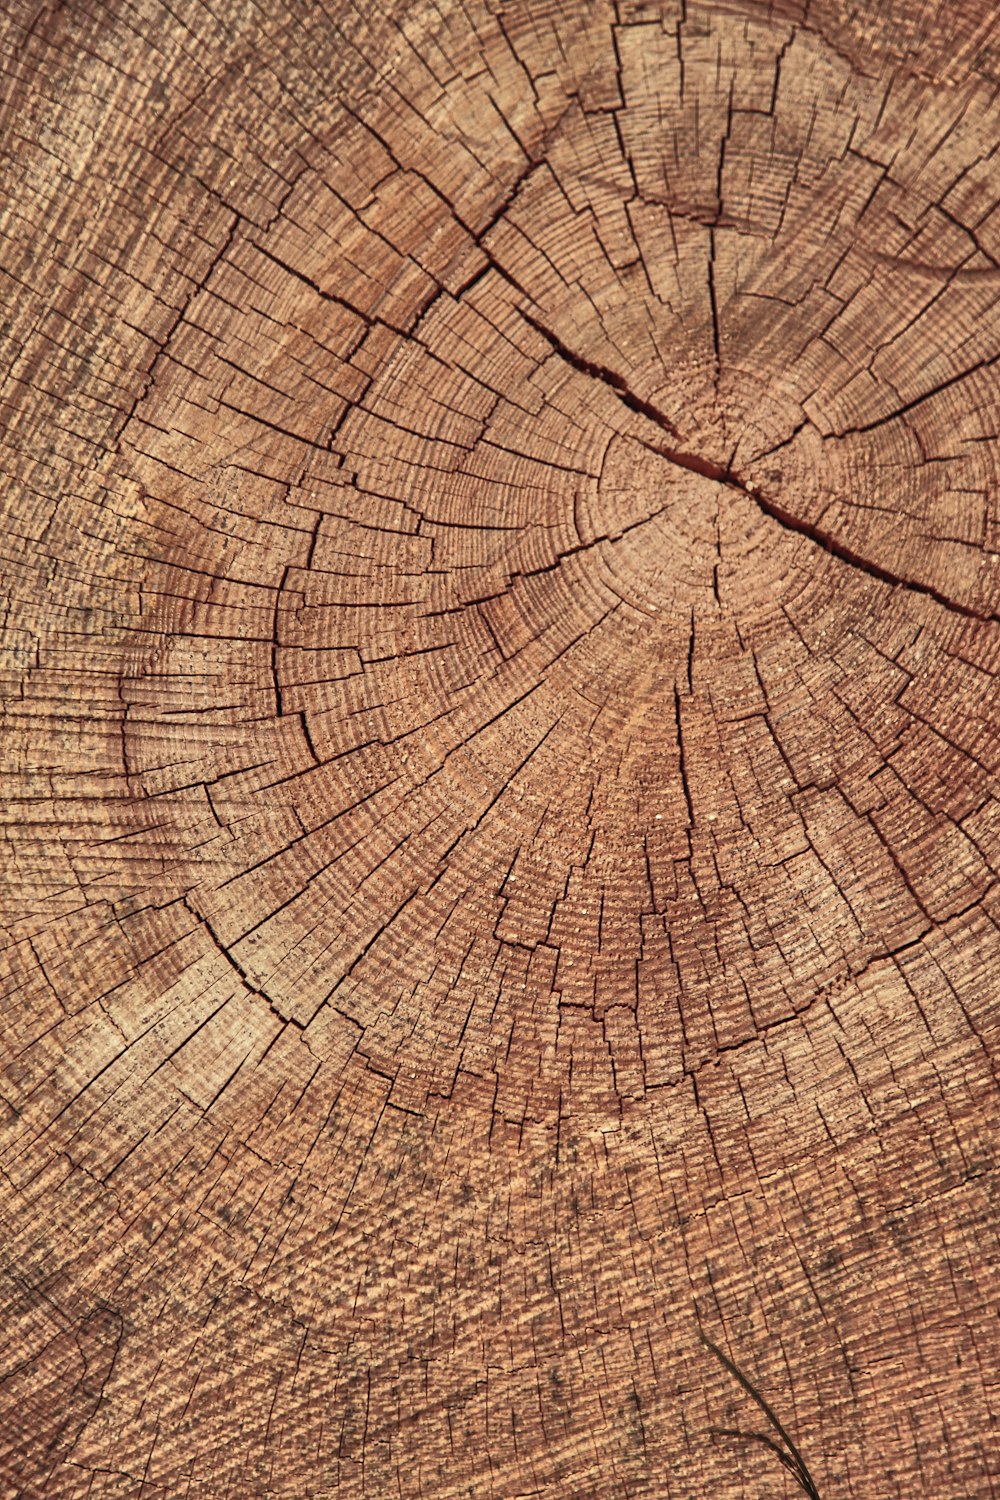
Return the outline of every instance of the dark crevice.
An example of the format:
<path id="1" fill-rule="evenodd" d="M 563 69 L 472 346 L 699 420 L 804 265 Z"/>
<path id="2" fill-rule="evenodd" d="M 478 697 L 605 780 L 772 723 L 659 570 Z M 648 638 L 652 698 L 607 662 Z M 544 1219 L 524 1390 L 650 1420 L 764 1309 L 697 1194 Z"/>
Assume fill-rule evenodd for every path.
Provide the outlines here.
<path id="1" fill-rule="evenodd" d="M 307 716 L 304 711 L 299 711 L 299 718 L 305 742 L 310 753 L 316 765 L 321 765 L 323 762 L 316 749 L 309 727 Z"/>
<path id="2" fill-rule="evenodd" d="M 694 811 L 687 774 L 681 715 L 681 705 L 679 692 L 675 682 L 674 691 L 677 744 L 679 760 L 679 770 L 688 817 L 689 828 L 693 828 L 695 823 Z"/>
<path id="3" fill-rule="evenodd" d="M 790 532 L 805 537 L 831 556 L 874 579 L 892 587 L 901 587 L 929 598 L 949 612 L 986 623 L 1000 624 L 1000 615 L 979 610 L 955 600 L 932 585 L 895 573 L 858 553 L 820 527 L 794 514 L 730 468 L 705 457 L 666 445 L 639 439 L 643 446 L 674 465 L 736 490 L 754 502 L 761 512 Z M 674 438 L 679 436 L 672 422 L 652 403 L 637 395 L 619 373 L 575 353 L 555 334 L 523 309 L 521 315 L 559 357 L 579 372 L 603 383 L 612 389 L 627 408 L 651 421 Z"/>
<path id="4" fill-rule="evenodd" d="M 707 270 L 708 282 L 708 288 L 712 319 L 713 345 L 717 377 L 721 376 L 721 358 L 718 307 L 715 283 L 715 230 L 714 226 L 709 229 L 710 237 L 710 244 Z"/>
<path id="5" fill-rule="evenodd" d="M 284 711 L 278 655 L 280 649 L 280 625 L 279 614 L 283 593 L 287 585 L 290 566 L 286 566 L 275 594 L 271 651 L 271 669 L 277 717 L 283 717 Z"/>
<path id="6" fill-rule="evenodd" d="M 951 598 L 933 586 L 915 579 L 896 574 L 859 554 L 819 527 L 794 515 L 755 488 L 751 488 L 734 475 L 726 481 L 753 499 L 762 512 L 776 521 L 787 530 L 806 537 L 830 555 L 875 579 L 890 586 L 903 588 L 926 596 L 948 611 L 966 618 L 994 624 L 1000 623 L 1000 615 L 978 610 Z"/>
<path id="7" fill-rule="evenodd" d="M 252 982 L 247 972 L 233 955 L 229 948 L 220 938 L 209 918 L 202 916 L 186 897 L 182 895 L 181 902 L 185 908 L 205 930 L 214 946 L 227 963 L 236 973 L 245 989 L 263 999 L 275 1016 L 285 1025 L 291 1025 L 301 1032 L 303 1025 L 293 1017 L 284 1015 L 271 996 Z"/>
<path id="8" fill-rule="evenodd" d="M 529 313 L 521 309 L 521 316 L 543 339 L 557 355 L 578 372 L 598 380 L 613 389 L 625 406 L 648 419 L 676 438 L 678 434 L 668 418 L 652 404 L 635 394 L 621 375 L 605 366 L 588 360 L 572 351 L 560 338 Z"/>

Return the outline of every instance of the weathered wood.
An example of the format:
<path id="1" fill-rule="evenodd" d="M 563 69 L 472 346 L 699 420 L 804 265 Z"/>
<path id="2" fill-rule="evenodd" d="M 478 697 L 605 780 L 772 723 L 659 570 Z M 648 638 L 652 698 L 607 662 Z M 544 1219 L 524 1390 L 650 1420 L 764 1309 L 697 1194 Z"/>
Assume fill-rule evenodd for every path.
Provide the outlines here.
<path id="1" fill-rule="evenodd" d="M 376 1497 L 994 1496 L 1000 1491 L 997 1254 L 998 847 L 1000 38 L 992 4 L 826 0 L 391 4 L 14 0 L 3 23 L 3 101 L 4 843 L 0 1487 L 6 1497 Z"/>

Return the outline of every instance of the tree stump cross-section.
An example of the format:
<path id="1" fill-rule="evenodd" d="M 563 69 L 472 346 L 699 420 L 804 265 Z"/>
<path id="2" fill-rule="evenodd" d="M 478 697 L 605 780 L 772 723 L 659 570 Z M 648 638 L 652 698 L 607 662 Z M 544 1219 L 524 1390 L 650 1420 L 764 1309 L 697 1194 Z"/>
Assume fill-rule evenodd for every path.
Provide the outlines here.
<path id="1" fill-rule="evenodd" d="M 988 1497 L 1000 1494 L 1000 1300 L 997 1053 L 1000 1042 L 1000 379 L 1000 20 L 986 0 L 710 0 L 393 0 L 379 6 L 335 0 L 13 0 L 0 21 L 3 565 L 3 1025 L 0 1029 L 0 1494 L 13 1500 L 227 1500 L 823 1496 L 823 1500 Z"/>

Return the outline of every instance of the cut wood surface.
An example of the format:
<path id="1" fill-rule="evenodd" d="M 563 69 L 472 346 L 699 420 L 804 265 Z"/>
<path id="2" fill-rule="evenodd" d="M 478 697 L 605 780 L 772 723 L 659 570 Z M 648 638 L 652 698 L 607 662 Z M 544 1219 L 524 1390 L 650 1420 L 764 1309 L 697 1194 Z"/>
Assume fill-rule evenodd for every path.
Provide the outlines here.
<path id="1" fill-rule="evenodd" d="M 997 1054 L 1000 1043 L 1000 100 L 1000 20 L 990 1 L 396 0 L 9 0 L 0 27 L 4 777 L 0 1051 L 0 1495 L 7 1500 L 226 1500 L 821 1496 L 823 1500 L 983 1500 L 1000 1495 L 1000 1301 Z"/>

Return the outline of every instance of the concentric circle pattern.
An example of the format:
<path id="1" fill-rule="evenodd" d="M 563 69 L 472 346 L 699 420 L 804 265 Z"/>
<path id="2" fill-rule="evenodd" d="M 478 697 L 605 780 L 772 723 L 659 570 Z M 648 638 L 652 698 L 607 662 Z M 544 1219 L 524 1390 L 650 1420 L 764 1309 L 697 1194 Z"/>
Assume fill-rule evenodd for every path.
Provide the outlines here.
<path id="1" fill-rule="evenodd" d="M 1000 234 L 996 22 L 989 5 L 563 3 L 84 5 L 15 7 L 7 26 L 5 274 L 6 893 L 0 1474 L 11 1497 L 374 1497 L 983 1496 L 995 1492 L 998 1403 L 996 1099 L 1000 894 L 996 674 L 1000 658 Z"/>

